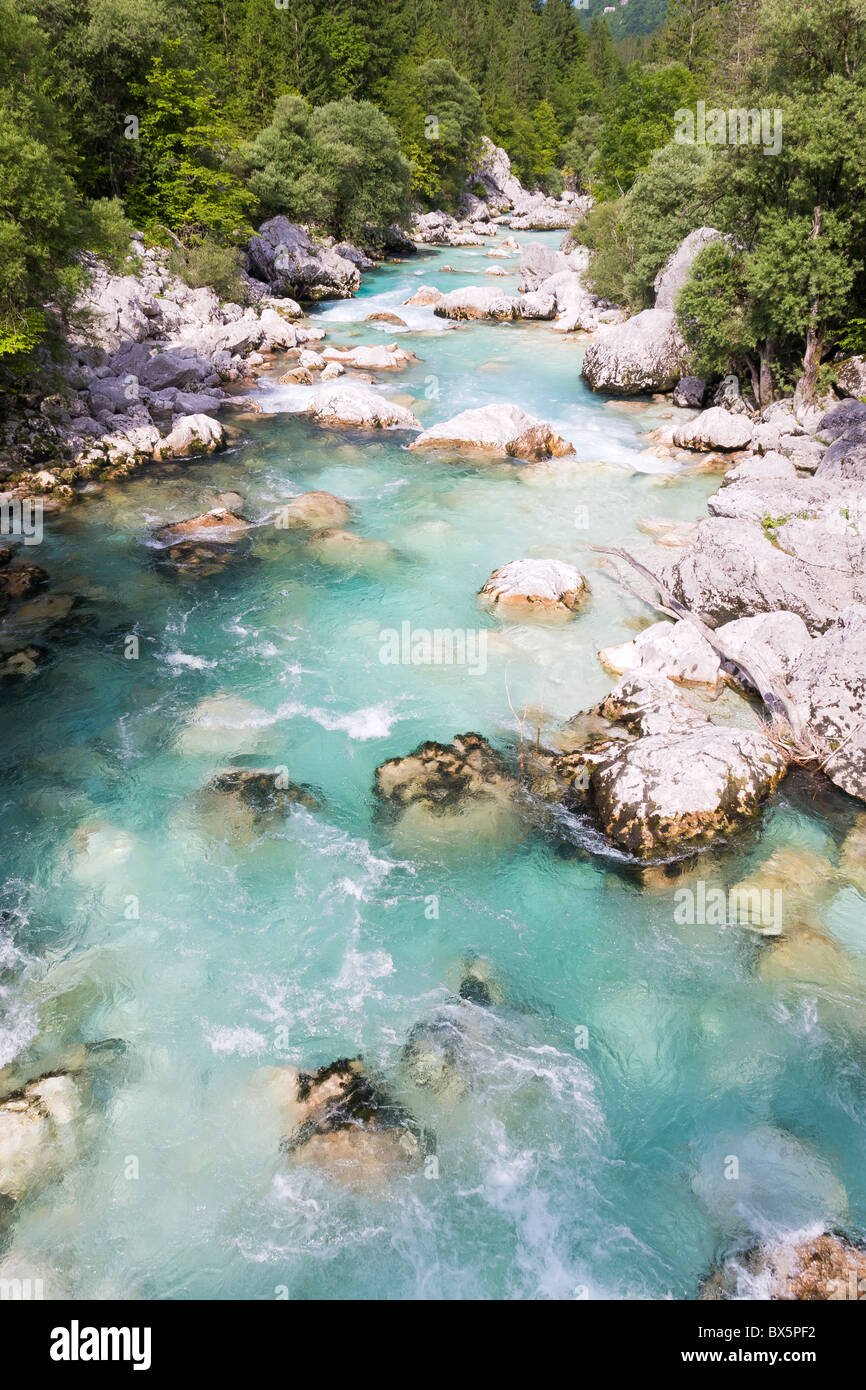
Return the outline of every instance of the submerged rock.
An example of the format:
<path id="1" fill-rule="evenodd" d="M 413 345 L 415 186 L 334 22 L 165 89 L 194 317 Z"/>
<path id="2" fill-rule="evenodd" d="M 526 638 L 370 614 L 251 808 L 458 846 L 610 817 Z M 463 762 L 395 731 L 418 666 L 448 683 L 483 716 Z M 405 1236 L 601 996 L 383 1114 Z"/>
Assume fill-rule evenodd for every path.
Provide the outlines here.
<path id="1" fill-rule="evenodd" d="M 412 1027 L 402 1054 L 402 1067 L 408 1081 L 417 1089 L 434 1094 L 440 1104 L 459 1101 L 471 1092 L 476 1079 L 478 1049 L 487 1051 L 491 1040 L 486 1011 L 504 1002 L 504 992 L 489 962 L 474 955 L 463 961 L 457 999 L 442 1006 Z"/>
<path id="2" fill-rule="evenodd" d="M 38 1190 L 47 1182 L 62 1176 L 65 1170 L 77 1160 L 80 1140 L 80 1125 L 84 1115 L 86 1102 L 82 1079 L 70 1073 L 43 1076 L 0 1101 L 0 1194 L 16 1202 Z"/>
<path id="3" fill-rule="evenodd" d="M 156 552 L 160 563 L 180 572 L 203 577 L 216 574 L 246 553 L 245 539 L 251 525 L 245 518 L 225 508 L 216 508 L 209 512 L 183 522 L 171 523 L 156 530 L 153 534 L 161 548 Z"/>
<path id="4" fill-rule="evenodd" d="M 243 697 L 227 695 L 216 695 L 203 698 L 190 712 L 187 722 L 177 733 L 177 744 L 180 751 L 186 755 L 212 754 L 218 751 L 222 756 L 252 752 L 260 741 L 263 731 L 273 722 L 267 712 Z"/>
<path id="5" fill-rule="evenodd" d="M 338 568 L 367 570 L 377 572 L 390 565 L 398 558 L 395 551 L 388 541 L 371 539 L 339 528 L 325 528 L 310 535 L 307 549 L 319 563 Z"/>
<path id="6" fill-rule="evenodd" d="M 511 796 L 516 787 L 504 759 L 480 734 L 468 733 L 454 738 L 450 745 L 429 741 L 421 744 L 411 753 L 403 757 L 389 759 L 376 769 L 375 794 L 396 808 L 403 808 L 419 802 L 432 811 L 440 813 L 458 808 L 466 799 Z"/>
<path id="7" fill-rule="evenodd" d="M 351 508 L 347 502 L 326 491 L 313 491 L 300 495 L 280 509 L 287 528 L 300 528 L 316 530 L 344 527 L 351 520 Z"/>
<path id="8" fill-rule="evenodd" d="M 568 619 L 585 604 L 589 591 L 585 578 L 575 567 L 556 560 L 524 559 L 510 562 L 493 573 L 479 592 L 479 602 L 497 615 L 520 621 L 530 618 L 537 620 Z"/>
<path id="9" fill-rule="evenodd" d="M 190 519 L 162 526 L 153 533 L 155 540 L 164 545 L 170 545 L 180 541 L 192 540 L 203 538 L 214 541 L 219 540 L 230 544 L 241 538 L 249 529 L 250 523 L 247 519 L 224 507 L 219 507 Z"/>
<path id="10" fill-rule="evenodd" d="M 559 436 L 548 423 L 532 417 L 513 404 L 498 403 L 464 411 L 448 420 L 426 429 L 411 442 L 409 448 L 414 451 L 448 450 L 489 453 L 505 456 L 535 460 L 552 456 L 558 457 L 574 453 L 573 446 Z"/>
<path id="11" fill-rule="evenodd" d="M 755 1247 L 726 1261 L 711 1274 L 701 1287 L 698 1297 L 703 1300 L 748 1299 L 767 1299 L 773 1301 L 798 1301 L 861 1300 L 866 1294 L 866 1249 L 856 1246 L 837 1233 L 803 1231 L 786 1239 Z"/>
<path id="12" fill-rule="evenodd" d="M 299 805 L 314 812 L 322 808 L 322 798 L 311 786 L 290 781 L 279 772 L 263 770 L 230 769 L 215 776 L 207 786 L 206 792 L 230 800 L 251 813 L 254 819 L 258 821 L 284 817 L 292 806 Z"/>
<path id="13" fill-rule="evenodd" d="M 732 413 L 718 406 L 703 411 L 695 418 L 674 430 L 673 441 L 677 447 L 699 450 L 719 449 L 732 451 L 746 448 L 752 440 L 753 428 L 747 416 Z"/>
<path id="14" fill-rule="evenodd" d="M 365 322 L 383 322 L 401 327 L 407 327 L 405 321 L 398 315 L 390 311 L 378 311 L 366 316 Z"/>
<path id="15" fill-rule="evenodd" d="M 272 1068 L 262 1079 L 279 1103 L 283 1131 L 282 1150 L 295 1163 L 311 1165 L 352 1186 L 380 1186 L 390 1177 L 409 1173 L 420 1166 L 433 1140 L 368 1072 L 360 1058 L 338 1060 L 309 1074 L 294 1067 Z"/>

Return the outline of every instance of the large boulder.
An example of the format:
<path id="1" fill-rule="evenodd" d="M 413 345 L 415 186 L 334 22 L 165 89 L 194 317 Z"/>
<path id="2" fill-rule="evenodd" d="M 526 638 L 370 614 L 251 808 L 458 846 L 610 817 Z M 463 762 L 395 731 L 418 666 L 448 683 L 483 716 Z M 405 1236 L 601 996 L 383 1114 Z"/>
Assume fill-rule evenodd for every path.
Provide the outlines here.
<path id="1" fill-rule="evenodd" d="M 699 252 L 712 241 L 720 239 L 722 234 L 713 228 L 701 227 L 688 234 L 672 254 L 663 268 L 657 275 L 654 282 L 655 298 L 655 308 L 662 310 L 674 311 L 676 295 L 688 279 L 692 266 Z"/>
<path id="2" fill-rule="evenodd" d="M 866 1288 L 866 1250 L 851 1243 L 840 1235 L 827 1232 L 800 1231 L 787 1238 L 756 1247 L 731 1258 L 715 1269 L 702 1285 L 698 1297 L 703 1300 L 724 1300 L 767 1299 L 773 1301 L 856 1301 L 862 1299 Z"/>
<path id="3" fill-rule="evenodd" d="M 608 837 L 621 849 L 642 859 L 664 858 L 732 831 L 755 815 L 788 770 L 786 758 L 762 731 L 716 726 L 667 692 L 673 690 L 669 682 L 631 677 L 601 706 L 627 720 L 638 718 L 641 736 L 630 742 L 613 742 L 591 755 L 590 796 L 594 813 Z M 646 722 L 645 709 L 654 707 L 663 715 L 658 725 Z"/>
<path id="4" fill-rule="evenodd" d="M 704 411 L 692 420 L 678 427 L 674 432 L 673 441 L 676 446 L 696 450 L 741 450 L 748 446 L 752 438 L 752 424 L 746 416 L 731 413 L 719 407 L 713 407 Z"/>
<path id="5" fill-rule="evenodd" d="M 661 574 L 676 598 L 715 624 L 785 609 L 801 617 L 812 634 L 825 630 L 853 603 L 866 603 L 866 542 L 857 525 L 862 506 L 862 486 L 820 479 L 792 480 L 774 476 L 763 479 L 750 477 L 724 486 L 708 500 L 710 517 L 699 525 L 693 545 Z"/>
<path id="6" fill-rule="evenodd" d="M 311 394 L 302 411 L 320 424 L 333 427 L 420 429 L 420 423 L 415 415 L 404 406 L 391 401 L 375 392 L 345 385 L 319 387 Z"/>
<path id="7" fill-rule="evenodd" d="M 626 396 L 672 389 L 688 369 L 688 351 L 678 329 L 672 312 L 650 308 L 621 323 L 600 327 L 596 338 L 588 346 L 583 363 L 582 374 L 592 389 Z"/>
<path id="8" fill-rule="evenodd" d="M 540 319 L 552 319 L 556 312 L 556 301 L 552 295 L 536 292 L 521 296 L 514 296 L 488 286 L 470 286 L 451 291 L 442 297 L 434 306 L 434 313 L 438 316 L 460 320 L 489 318 L 507 320 L 523 318 Z"/>
<path id="9" fill-rule="evenodd" d="M 703 404 L 706 391 L 706 383 L 701 379 L 696 377 L 688 376 L 680 379 L 673 392 L 673 404 L 683 408 L 693 408 L 700 409 Z"/>
<path id="10" fill-rule="evenodd" d="M 854 431 L 860 432 L 866 428 L 866 402 L 851 400 L 840 403 L 829 410 L 818 421 L 816 436 L 827 445 L 837 439 Z"/>
<path id="11" fill-rule="evenodd" d="M 518 179 L 512 173 L 510 159 L 504 149 L 495 145 L 487 136 L 482 136 L 479 154 L 469 180 L 470 185 L 479 185 L 483 190 L 483 199 L 489 207 L 502 212 L 524 197 L 524 190 Z"/>
<path id="12" fill-rule="evenodd" d="M 282 1133 L 281 1150 L 295 1164 L 312 1165 L 338 1181 L 356 1187 L 379 1187 L 389 1178 L 410 1173 L 422 1163 L 431 1140 L 409 1114 L 395 1102 L 381 1084 L 372 1077 L 360 1058 L 342 1059 L 308 1073 L 291 1066 L 269 1069 L 258 1079 L 278 1108 Z"/>
<path id="13" fill-rule="evenodd" d="M 866 397 L 866 356 L 853 356 L 838 367 L 836 373 L 836 382 L 838 390 L 843 394 L 850 397 L 862 400 Z"/>
<path id="14" fill-rule="evenodd" d="M 844 610 L 834 625 L 806 646 L 790 671 L 788 684 L 793 699 L 803 712 L 809 729 L 829 755 L 824 762 L 824 770 L 834 783 L 853 796 L 866 800 L 866 603 L 856 603 Z"/>
<path id="15" fill-rule="evenodd" d="M 194 414 L 178 418 L 174 423 L 170 433 L 158 442 L 153 452 L 156 459 L 195 457 L 208 455 L 225 448 L 225 431 L 218 421 L 204 414 Z"/>
<path id="16" fill-rule="evenodd" d="M 137 373 L 140 384 L 155 392 L 170 388 L 185 389 L 196 386 L 213 376 L 213 366 L 190 349 L 170 349 L 152 354 L 140 367 Z M 257 343 L 260 339 L 261 333 L 254 335 Z"/>
<path id="17" fill-rule="evenodd" d="M 716 691 L 721 679 L 721 663 L 718 655 L 694 625 L 686 620 L 674 623 L 660 622 L 652 625 L 631 642 L 599 651 L 599 659 L 603 666 L 620 676 L 628 672 L 643 672 L 663 675 L 669 679 L 684 686 L 705 687 Z"/>
<path id="18" fill-rule="evenodd" d="M 141 341 L 154 334 L 161 320 L 161 310 L 154 295 L 137 277 L 130 275 L 113 275 L 89 253 L 82 259 L 90 276 L 75 304 L 76 317 L 83 319 L 82 341 L 87 340 L 110 352 L 116 352 L 124 343 Z"/>
<path id="19" fill-rule="evenodd" d="M 518 407 L 507 402 L 468 410 L 423 431 L 409 446 L 412 451 L 435 450 L 490 453 L 533 460 L 552 456 L 561 456 L 573 453 L 573 446 L 559 436 L 548 423 L 527 414 Z"/>
<path id="20" fill-rule="evenodd" d="M 454 217 L 444 212 L 438 210 L 416 216 L 413 223 L 413 234 L 418 241 L 426 244 L 458 247 L 463 246 L 479 246 L 483 244 L 482 237 L 475 232 L 462 229 Z"/>
<path id="21" fill-rule="evenodd" d="M 546 280 L 557 272 L 570 270 L 569 258 L 557 249 L 539 244 L 533 244 L 524 251 L 519 262 L 520 276 L 519 287 L 522 292 L 538 290 Z"/>
<path id="22" fill-rule="evenodd" d="M 854 425 L 836 438 L 824 452 L 815 471 L 815 479 L 822 481 L 852 482 L 861 484 L 866 483 L 866 425 Z"/>
<path id="23" fill-rule="evenodd" d="M 575 567 L 560 561 L 529 558 L 510 562 L 493 573 L 479 592 L 480 604 L 495 614 L 519 621 L 529 618 L 535 620 L 568 619 L 586 603 L 588 588 L 585 578 Z"/>
<path id="24" fill-rule="evenodd" d="M 752 670 L 760 669 L 773 680 L 787 683 L 794 666 L 812 641 L 808 628 L 801 617 L 789 611 L 780 610 L 729 621 L 716 630 L 734 667 L 740 660 Z"/>
<path id="25" fill-rule="evenodd" d="M 348 298 L 360 287 L 360 272 L 354 264 L 331 249 L 313 241 L 303 227 L 280 215 L 265 221 L 247 245 L 247 266 L 250 274 L 272 288 L 277 294 L 288 295 L 301 299 L 316 300 L 328 297 Z"/>
<path id="26" fill-rule="evenodd" d="M 345 366 L 369 371 L 382 370 L 400 370 L 418 361 L 413 353 L 399 347 L 395 342 L 386 346 L 361 346 L 343 350 L 333 347 L 325 348 L 321 356 L 323 363 L 335 362 Z M 301 365 L 308 365 L 301 354 Z"/>
<path id="27" fill-rule="evenodd" d="M 539 193 L 530 195 L 526 194 L 516 203 L 510 222 L 512 231 L 563 230 L 571 228 L 584 210 L 582 205 L 557 202 L 543 194 Z"/>

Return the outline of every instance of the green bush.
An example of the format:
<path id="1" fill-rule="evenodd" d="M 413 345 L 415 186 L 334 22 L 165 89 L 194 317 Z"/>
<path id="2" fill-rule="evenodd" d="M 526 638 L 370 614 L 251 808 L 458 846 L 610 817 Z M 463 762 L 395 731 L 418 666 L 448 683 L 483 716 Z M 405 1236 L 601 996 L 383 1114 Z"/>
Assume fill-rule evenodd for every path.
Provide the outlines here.
<path id="1" fill-rule="evenodd" d="M 238 249 L 224 246 L 212 240 L 204 240 L 181 249 L 176 247 L 169 259 L 169 270 L 193 288 L 211 287 L 221 299 L 242 304 L 245 297 L 245 288 L 241 273 L 241 258 Z"/>
<path id="2" fill-rule="evenodd" d="M 339 238 L 364 239 L 368 228 L 380 227 L 404 220 L 408 213 L 408 201 L 412 170 L 400 150 L 398 138 L 386 116 L 370 102 L 357 102 L 347 97 L 312 110 L 300 96 L 290 95 L 279 98 L 272 122 L 256 138 L 249 155 L 253 170 L 248 186 L 267 212 L 280 212 L 299 220 L 312 221 Z"/>
<path id="3" fill-rule="evenodd" d="M 115 274 L 134 273 L 138 266 L 137 258 L 132 254 L 130 242 L 136 227 L 125 214 L 123 201 L 118 198 L 103 198 L 91 201 L 89 209 L 89 224 L 86 243 L 87 248 L 99 256 Z"/>

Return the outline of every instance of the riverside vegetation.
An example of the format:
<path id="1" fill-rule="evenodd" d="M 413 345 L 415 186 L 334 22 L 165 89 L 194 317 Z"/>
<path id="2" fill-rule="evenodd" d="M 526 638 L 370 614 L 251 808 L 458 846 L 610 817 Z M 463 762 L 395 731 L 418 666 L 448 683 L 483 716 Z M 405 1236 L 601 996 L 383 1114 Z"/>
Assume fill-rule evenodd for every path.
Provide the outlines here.
<path id="1" fill-rule="evenodd" d="M 0 958 L 0 1272 L 63 1297 L 645 1297 L 860 1298 L 865 1277 L 866 1189 L 862 1174 L 866 744 L 866 370 L 863 164 L 865 0 L 674 0 L 607 22 L 562 0 L 443 3 L 54 3 L 1 1 L 0 456 L 6 536 L 0 555 L 0 670 L 8 744 Z M 36 505 L 45 532 L 14 522 Z"/>

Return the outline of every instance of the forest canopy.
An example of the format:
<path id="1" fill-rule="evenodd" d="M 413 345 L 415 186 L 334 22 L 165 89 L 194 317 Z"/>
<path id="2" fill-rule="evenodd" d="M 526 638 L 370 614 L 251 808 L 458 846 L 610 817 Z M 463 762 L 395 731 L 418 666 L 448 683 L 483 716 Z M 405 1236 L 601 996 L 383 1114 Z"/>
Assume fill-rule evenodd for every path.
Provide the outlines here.
<path id="1" fill-rule="evenodd" d="M 702 224 L 720 230 L 727 241 L 702 255 L 679 306 L 683 329 L 705 371 L 744 370 L 787 381 L 806 354 L 815 377 L 833 353 L 859 345 L 866 316 L 863 143 L 866 0 L 628 0 L 627 4 L 581 6 L 562 0 L 208 0 L 0 0 L 0 355 L 26 352 L 41 340 L 53 308 L 69 304 L 80 282 L 83 248 L 121 265 L 133 225 L 173 250 L 176 266 L 194 283 L 235 284 L 240 249 L 262 219 L 279 211 L 319 233 L 363 242 L 371 228 L 409 220 L 412 207 L 459 209 L 484 135 L 505 148 L 523 185 L 556 194 L 564 187 L 593 194 L 594 206 L 576 234 L 592 251 L 591 275 L 597 292 L 636 311 L 651 302 L 653 277 L 682 237 Z M 699 106 L 778 113 L 780 147 L 770 159 L 763 143 L 680 139 L 678 121 Z"/>

